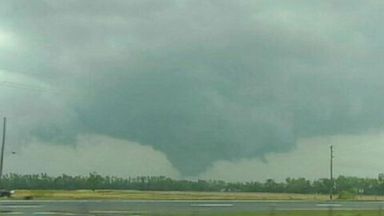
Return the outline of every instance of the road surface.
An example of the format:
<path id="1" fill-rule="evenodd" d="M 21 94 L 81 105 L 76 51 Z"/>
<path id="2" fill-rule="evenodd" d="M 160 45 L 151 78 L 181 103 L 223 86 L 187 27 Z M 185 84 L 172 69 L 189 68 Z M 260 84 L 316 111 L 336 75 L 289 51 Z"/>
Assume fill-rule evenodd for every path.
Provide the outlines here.
<path id="1" fill-rule="evenodd" d="M 167 215 L 167 213 L 183 213 L 197 215 L 209 213 L 232 212 L 269 212 L 291 210 L 327 210 L 331 209 L 336 210 L 380 210 L 384 208 L 384 202 L 331 202 L 285 201 L 139 201 L 109 201 L 93 200 L 71 201 L 46 200 L 42 201 L 34 200 L 27 201 L 5 200 L 0 200 L 0 215 L 92 215 L 97 216 L 120 215 L 132 215 L 132 216 L 160 214 Z"/>

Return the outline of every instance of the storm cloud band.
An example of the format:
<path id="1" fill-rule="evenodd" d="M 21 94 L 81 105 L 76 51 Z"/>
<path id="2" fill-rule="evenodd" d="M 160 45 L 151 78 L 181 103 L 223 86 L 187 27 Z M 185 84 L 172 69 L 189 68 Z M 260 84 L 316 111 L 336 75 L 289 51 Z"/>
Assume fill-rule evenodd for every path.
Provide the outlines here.
<path id="1" fill-rule="evenodd" d="M 99 134 L 127 140 L 150 146 L 165 153 L 174 166 L 186 175 L 195 175 L 202 172 L 215 161 L 262 157 L 267 153 L 290 151 L 300 137 L 361 133 L 382 128 L 384 100 L 380 93 L 384 90 L 382 75 L 383 64 L 381 60 L 382 29 L 376 27 L 382 17 L 380 11 L 384 6 L 380 1 L 369 1 L 363 4 L 358 1 L 295 1 L 290 2 L 272 1 L 165 1 L 3 1 L 0 10 L 0 35 L 11 35 L 12 42 L 0 44 L 0 68 L 10 74 L 16 73 L 38 80 L 55 89 L 53 93 L 35 93 L 38 104 L 30 113 L 39 113 L 40 106 L 52 113 L 41 122 L 38 116 L 14 115 L 27 131 L 24 136 L 38 138 L 53 144 L 75 144 L 76 137 L 82 134 Z M 1 93 L 19 109 L 23 102 L 15 103 L 13 95 L 22 98 L 27 94 L 8 90 Z M 55 118 L 55 111 L 61 114 Z"/>

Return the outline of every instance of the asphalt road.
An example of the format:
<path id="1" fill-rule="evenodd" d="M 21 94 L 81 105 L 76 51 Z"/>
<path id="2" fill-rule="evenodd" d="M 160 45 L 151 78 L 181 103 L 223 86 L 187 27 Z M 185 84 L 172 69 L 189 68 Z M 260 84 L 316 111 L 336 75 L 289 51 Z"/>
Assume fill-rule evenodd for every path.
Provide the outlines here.
<path id="1" fill-rule="evenodd" d="M 133 215 L 137 216 L 142 215 L 166 215 L 170 213 L 177 213 L 189 215 L 203 215 L 207 213 L 234 212 L 262 212 L 260 211 L 270 212 L 292 210 L 322 210 L 326 211 L 331 210 L 374 210 L 381 211 L 382 208 L 384 213 L 384 202 L 316 202 L 303 202 L 295 201 L 289 202 L 253 201 L 96 201 L 92 200 L 74 201 L 64 201 L 50 200 L 38 201 L 36 200 L 26 201 L 1 200 L 0 203 L 0 215 L 93 215 L 97 216 L 101 215 L 105 216 L 112 215 Z"/>

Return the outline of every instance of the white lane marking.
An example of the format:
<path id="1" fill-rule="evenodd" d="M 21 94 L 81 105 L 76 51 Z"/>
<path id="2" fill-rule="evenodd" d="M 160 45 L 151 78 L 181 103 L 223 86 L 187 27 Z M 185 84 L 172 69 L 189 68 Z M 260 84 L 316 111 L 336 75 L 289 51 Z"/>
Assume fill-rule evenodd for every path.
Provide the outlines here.
<path id="1" fill-rule="evenodd" d="M 79 215 L 74 213 L 59 212 L 35 212 L 32 214 L 37 215 Z"/>
<path id="2" fill-rule="evenodd" d="M 195 207 L 232 207 L 235 205 L 231 204 L 224 203 L 216 204 L 206 204 L 202 203 L 204 204 L 190 204 L 190 206 Z"/>
<path id="3" fill-rule="evenodd" d="M 144 213 L 146 212 L 138 211 L 126 211 L 110 210 L 95 210 L 93 211 L 89 211 L 89 213 L 94 214 L 117 214 L 136 213 L 136 214 L 139 213 Z"/>
<path id="4" fill-rule="evenodd" d="M 39 208 L 44 206 L 42 205 L 0 205 L 0 207 L 5 208 Z"/>
<path id="5" fill-rule="evenodd" d="M 316 206 L 321 207 L 340 207 L 343 205 L 339 204 L 316 204 Z"/>

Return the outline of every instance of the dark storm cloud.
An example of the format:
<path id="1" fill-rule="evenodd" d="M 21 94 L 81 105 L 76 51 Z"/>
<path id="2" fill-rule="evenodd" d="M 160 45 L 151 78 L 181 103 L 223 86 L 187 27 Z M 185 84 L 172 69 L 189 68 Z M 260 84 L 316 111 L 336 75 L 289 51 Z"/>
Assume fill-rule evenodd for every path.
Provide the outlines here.
<path id="1" fill-rule="evenodd" d="M 73 120 L 63 123 L 54 120 L 32 129 L 33 134 L 53 142 L 70 142 L 79 133 L 97 133 L 125 139 L 151 146 L 166 153 L 171 162 L 185 174 L 198 174 L 214 161 L 256 157 L 260 157 L 269 152 L 289 151 L 299 137 L 349 133 L 363 133 L 369 130 L 382 128 L 384 102 L 380 94 L 384 89 L 381 70 L 383 66 L 380 60 L 382 33 L 376 26 L 380 21 L 380 9 L 384 6 L 379 2 L 371 1 L 362 6 L 359 2 L 294 1 L 290 2 L 254 1 L 4 1 L 0 10 L 0 30 L 13 32 L 20 42 L 21 49 L 14 56 L 10 50 L 1 52 L 0 66 L 9 71 L 17 71 L 56 86 L 61 92 L 55 96 L 63 99 L 71 111 Z"/>

